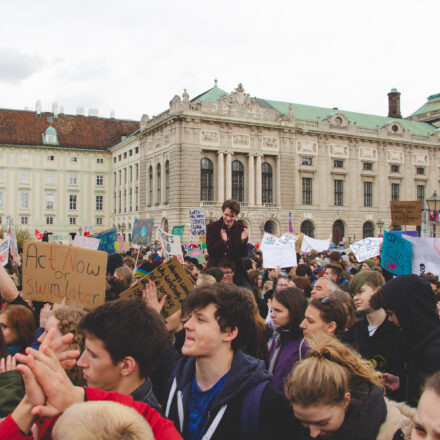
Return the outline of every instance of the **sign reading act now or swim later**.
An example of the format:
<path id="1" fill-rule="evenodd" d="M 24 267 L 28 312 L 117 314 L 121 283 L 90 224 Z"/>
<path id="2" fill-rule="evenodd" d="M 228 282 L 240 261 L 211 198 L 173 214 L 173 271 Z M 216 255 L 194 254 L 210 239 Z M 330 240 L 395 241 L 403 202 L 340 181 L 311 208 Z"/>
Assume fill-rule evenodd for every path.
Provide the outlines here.
<path id="1" fill-rule="evenodd" d="M 68 304 L 74 304 L 89 309 L 96 307 L 104 303 L 105 296 L 107 253 L 103 252 L 64 245 L 33 241 L 26 241 L 23 250 L 23 296 L 27 299 L 46 302 L 59 303 L 66 297 Z"/>

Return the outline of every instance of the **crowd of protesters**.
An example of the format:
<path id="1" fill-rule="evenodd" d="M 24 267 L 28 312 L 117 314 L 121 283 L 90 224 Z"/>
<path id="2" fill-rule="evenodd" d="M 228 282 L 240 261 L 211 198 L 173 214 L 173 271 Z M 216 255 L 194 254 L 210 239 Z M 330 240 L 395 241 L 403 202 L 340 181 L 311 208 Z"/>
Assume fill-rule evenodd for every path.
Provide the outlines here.
<path id="1" fill-rule="evenodd" d="M 0 439 L 186 439 L 191 440 L 280 439 L 303 440 L 315 438 L 373 440 L 440 439 L 440 361 L 439 278 L 434 274 L 393 276 L 380 268 L 380 256 L 359 263 L 349 249 L 297 255 L 297 267 L 265 268 L 259 247 L 250 245 L 246 227 L 236 220 L 241 208 L 238 202 L 229 199 L 222 204 L 223 217 L 207 226 L 207 248 L 203 262 L 185 255 L 183 268 L 195 284 L 180 310 L 165 318 L 161 314 L 166 296 L 158 298 L 154 282 L 147 283 L 141 297 L 120 298 L 121 292 L 165 262 L 159 243 L 108 256 L 106 302 L 90 311 L 71 305 L 30 302 L 22 298 L 20 261 L 15 259 L 5 268 L 0 268 L 0 419 Z"/>

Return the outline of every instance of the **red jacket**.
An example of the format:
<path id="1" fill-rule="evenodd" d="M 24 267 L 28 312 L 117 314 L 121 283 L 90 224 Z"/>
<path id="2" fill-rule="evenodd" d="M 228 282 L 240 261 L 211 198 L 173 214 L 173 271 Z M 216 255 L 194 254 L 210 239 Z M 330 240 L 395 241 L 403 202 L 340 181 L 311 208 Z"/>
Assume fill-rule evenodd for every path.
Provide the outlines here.
<path id="1" fill-rule="evenodd" d="M 87 401 L 103 401 L 108 400 L 117 402 L 133 408 L 141 414 L 150 425 L 156 440 L 182 440 L 182 438 L 171 421 L 159 415 L 158 412 L 147 405 L 141 402 L 134 401 L 132 397 L 128 395 L 124 395 L 114 392 L 108 392 L 98 389 L 85 387 Z M 32 435 L 28 436 L 22 434 L 10 415 L 0 423 L 0 439 L 5 440 L 33 440 Z M 58 417 L 52 418 L 45 418 L 37 422 L 38 430 L 38 440 L 50 440 L 53 427 Z"/>

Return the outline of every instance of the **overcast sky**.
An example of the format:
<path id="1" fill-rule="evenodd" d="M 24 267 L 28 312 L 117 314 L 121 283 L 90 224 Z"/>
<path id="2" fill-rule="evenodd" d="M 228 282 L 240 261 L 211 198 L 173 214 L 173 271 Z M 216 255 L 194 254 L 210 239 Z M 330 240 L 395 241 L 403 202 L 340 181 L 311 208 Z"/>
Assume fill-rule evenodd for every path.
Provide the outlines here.
<path id="1" fill-rule="evenodd" d="M 22 109 L 27 106 L 34 110 L 36 100 L 41 99 L 44 111 L 51 111 L 53 101 L 65 106 L 65 113 L 76 113 L 77 107 L 98 108 L 100 116 L 108 116 L 113 109 L 117 118 L 140 119 L 143 114 L 155 115 L 165 110 L 173 96 L 187 89 L 191 98 L 212 87 L 217 77 L 219 86 L 230 93 L 241 81 L 247 93 L 263 98 L 383 115 L 387 114 L 387 94 L 393 86 L 401 91 L 402 116 L 408 116 L 423 104 L 429 95 L 439 93 L 439 0 L 283 0 L 260 1 L 256 0 L 162 0 L 149 1 L 77 0 L 72 2 L 23 0 L 12 2 L 1 1 L 0 9 L 0 108 Z"/>

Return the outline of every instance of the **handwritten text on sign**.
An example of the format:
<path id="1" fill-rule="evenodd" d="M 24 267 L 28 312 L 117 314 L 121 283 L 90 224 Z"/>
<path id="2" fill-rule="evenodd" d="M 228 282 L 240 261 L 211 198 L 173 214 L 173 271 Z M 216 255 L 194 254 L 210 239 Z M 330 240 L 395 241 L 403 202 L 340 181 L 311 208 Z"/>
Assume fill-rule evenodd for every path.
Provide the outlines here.
<path id="1" fill-rule="evenodd" d="M 190 221 L 190 225 L 191 233 L 193 236 L 197 236 L 206 235 L 206 227 L 205 214 L 203 209 L 195 209 L 189 211 Z"/>
<path id="2" fill-rule="evenodd" d="M 96 251 L 63 245 L 33 241 L 26 241 L 23 250 L 23 296 L 27 299 L 46 302 L 59 303 L 66 297 L 68 304 L 73 304 L 87 308 L 93 308 L 105 302 L 105 289 L 107 256 L 105 252 Z"/>

